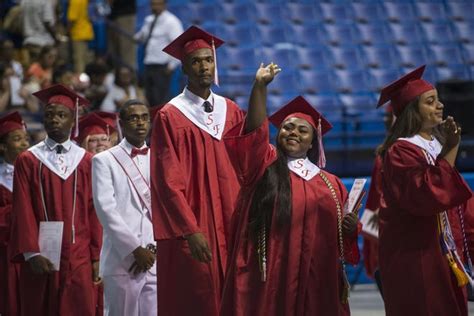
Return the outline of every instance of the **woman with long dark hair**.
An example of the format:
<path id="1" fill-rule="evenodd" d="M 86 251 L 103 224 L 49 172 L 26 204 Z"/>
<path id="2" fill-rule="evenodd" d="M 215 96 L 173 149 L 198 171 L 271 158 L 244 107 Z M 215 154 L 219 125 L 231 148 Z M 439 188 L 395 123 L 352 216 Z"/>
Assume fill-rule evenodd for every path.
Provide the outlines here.
<path id="1" fill-rule="evenodd" d="M 235 214 L 233 247 L 228 266 L 221 310 L 221 315 L 346 315 L 350 313 L 347 301 L 348 284 L 344 269 L 346 261 L 354 264 L 360 259 L 356 243 L 357 231 L 357 216 L 352 213 L 344 215 L 343 206 L 348 194 L 339 178 L 319 168 L 325 165 L 321 138 L 332 126 L 300 95 L 271 116 L 269 120 L 279 128 L 276 147 L 269 143 L 269 129 L 266 117 L 266 86 L 279 68 L 272 64 L 258 70 L 244 127 L 240 136 L 226 139 L 226 144 L 242 186 L 238 209 Z"/>
<path id="2" fill-rule="evenodd" d="M 379 257 L 382 285 L 387 315 L 467 315 L 467 306 L 465 294 L 465 286 L 469 280 L 469 273 L 463 264 L 470 261 L 463 226 L 464 204 L 472 195 L 471 191 L 455 168 L 455 161 L 459 146 L 461 130 L 451 116 L 443 120 L 443 106 L 438 97 L 437 90 L 428 82 L 421 78 L 425 67 L 422 66 L 391 84 L 382 90 L 378 106 L 390 101 L 395 115 L 397 117 L 378 153 L 383 160 L 382 187 L 384 202 L 380 210 L 380 234 Z"/>

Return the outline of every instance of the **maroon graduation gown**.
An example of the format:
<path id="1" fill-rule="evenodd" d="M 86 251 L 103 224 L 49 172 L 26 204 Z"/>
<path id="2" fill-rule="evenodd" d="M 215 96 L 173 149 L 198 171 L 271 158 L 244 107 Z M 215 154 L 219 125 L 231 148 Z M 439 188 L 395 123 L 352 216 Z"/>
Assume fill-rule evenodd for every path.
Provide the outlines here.
<path id="1" fill-rule="evenodd" d="M 371 177 L 371 183 L 369 191 L 365 208 L 374 211 L 378 210 L 381 206 L 382 192 L 381 178 L 382 174 L 382 159 L 378 154 L 375 160 Z M 364 236 L 363 252 L 365 269 L 368 276 L 373 278 L 375 270 L 378 268 L 378 241 L 374 238 Z"/>
<path id="2" fill-rule="evenodd" d="M 471 197 L 471 192 L 456 169 L 450 166 L 446 160 L 438 158 L 435 165 L 429 165 L 420 147 L 403 140 L 398 140 L 390 147 L 384 158 L 382 182 L 383 195 L 386 206 L 380 209 L 380 219 L 379 262 L 387 316 L 398 315 L 414 316 L 423 315 L 467 315 L 467 304 L 465 300 L 464 289 L 458 286 L 440 246 L 437 219 L 437 214 L 462 204 Z"/>
<path id="3" fill-rule="evenodd" d="M 292 202 L 291 224 L 279 229 L 273 221 L 267 246 L 267 281 L 262 283 L 255 246 L 247 234 L 248 214 L 255 186 L 268 166 L 276 160 L 276 150 L 269 144 L 268 122 L 258 129 L 247 135 L 226 139 L 230 157 L 234 158 L 234 165 L 242 185 L 242 193 L 236 213 L 235 237 L 231 259 L 229 259 L 223 296 L 221 314 L 226 316 L 237 315 L 350 315 L 349 306 L 340 302 L 342 287 L 341 265 L 339 259 L 337 220 L 337 208 L 330 191 L 318 174 L 308 182 L 290 171 Z M 346 259 L 353 264 L 359 261 L 359 255 L 357 244 L 357 236 L 344 240 Z M 337 192 L 337 196 L 342 206 L 347 197 L 347 191 L 339 178 L 325 171 L 321 171 L 328 177 Z"/>
<path id="4" fill-rule="evenodd" d="M 11 263 L 8 259 L 8 249 L 10 230 L 11 219 L 12 197 L 11 191 L 2 185 L 0 185 L 0 315 L 15 316 L 19 314 L 19 294 L 18 290 L 19 276 L 19 272 L 20 268 L 18 264 Z"/>
<path id="5" fill-rule="evenodd" d="M 174 106 L 167 104 L 155 116 L 151 139 L 151 179 L 154 234 L 157 242 L 158 315 L 200 315 L 207 316 L 218 315 L 222 285 L 227 257 L 227 236 L 239 189 L 239 184 L 231 164 L 223 141 L 216 140 L 195 125 Z M 212 261 L 208 264 L 200 263 L 191 257 L 188 245 L 183 236 L 201 231 L 207 239 L 212 253 Z M 227 117 L 223 136 L 242 121 L 244 113 L 231 100 L 227 100 Z"/>
<path id="6" fill-rule="evenodd" d="M 24 261 L 23 252 L 39 252 L 38 240 L 39 222 L 45 220 L 40 191 L 39 180 L 39 161 L 31 152 L 27 151 L 18 157 L 15 166 L 10 255 L 13 261 L 21 262 L 20 288 L 21 296 L 21 315 L 42 315 L 46 316 L 67 315 L 95 315 L 95 309 L 93 303 L 92 260 L 98 260 L 101 246 L 101 228 L 93 206 L 91 184 L 91 155 L 86 153 L 77 167 L 77 193 L 75 221 L 75 243 L 72 243 L 72 209 L 74 189 L 74 172 L 65 181 L 43 165 L 41 172 L 46 207 L 50 221 L 64 221 L 60 268 L 60 272 L 53 272 L 50 276 L 37 275 L 33 273 L 28 263 Z"/>

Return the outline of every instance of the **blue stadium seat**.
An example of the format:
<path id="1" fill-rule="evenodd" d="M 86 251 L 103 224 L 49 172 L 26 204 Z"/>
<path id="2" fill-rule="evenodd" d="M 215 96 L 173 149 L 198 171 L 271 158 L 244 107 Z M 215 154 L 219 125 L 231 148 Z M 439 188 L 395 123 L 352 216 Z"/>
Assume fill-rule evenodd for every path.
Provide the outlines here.
<path id="1" fill-rule="evenodd" d="M 360 42 L 365 45 L 375 45 L 389 43 L 393 43 L 393 35 L 391 30 L 383 20 L 377 20 L 373 23 L 365 24 L 359 24 L 356 26 L 358 30 L 359 34 Z"/>
<path id="2" fill-rule="evenodd" d="M 385 11 L 379 2 L 357 2 L 351 3 L 354 18 L 357 22 L 362 23 L 369 23 L 374 20 L 385 20 L 386 16 Z"/>
<path id="3" fill-rule="evenodd" d="M 256 26 L 256 30 L 260 44 L 266 46 L 273 46 L 280 43 L 287 43 L 290 41 L 286 28 L 282 25 L 266 25 L 258 24 Z"/>
<path id="4" fill-rule="evenodd" d="M 329 47 L 328 51 L 330 54 L 332 61 L 332 66 L 339 69 L 354 69 L 361 68 L 364 63 L 363 58 L 359 49 L 355 46 L 348 46 L 346 47 Z"/>
<path id="5" fill-rule="evenodd" d="M 253 73 L 257 68 L 259 64 L 259 59 L 256 58 L 255 51 L 253 48 L 238 48 L 225 46 L 218 50 L 217 49 L 218 59 L 218 64 L 219 70 L 247 70 Z"/>
<path id="6" fill-rule="evenodd" d="M 297 45 L 305 47 L 312 47 L 317 46 L 325 44 L 323 38 L 320 34 L 320 29 L 317 24 L 306 24 L 304 25 L 290 25 L 287 30 L 291 37 L 292 42 Z"/>
<path id="7" fill-rule="evenodd" d="M 472 44 L 466 44 L 462 45 L 462 46 L 464 61 L 467 64 L 474 65 L 474 44 L 470 43 Z"/>
<path id="8" fill-rule="evenodd" d="M 254 5 L 255 18 L 257 23 L 264 24 L 268 24 L 277 23 L 284 20 L 282 9 L 281 11 L 282 5 L 275 3 L 263 3 L 256 2 Z"/>
<path id="9" fill-rule="evenodd" d="M 430 63 L 430 59 L 426 47 L 420 45 L 415 47 L 407 46 L 397 46 L 397 50 L 399 54 L 400 58 L 400 66 L 405 67 L 414 68 L 420 65 Z"/>
<path id="10" fill-rule="evenodd" d="M 344 95 L 340 95 L 339 98 L 341 101 L 346 113 L 351 116 L 365 115 L 371 112 L 376 111 L 376 104 L 377 100 L 374 94 L 348 94 Z"/>
<path id="11" fill-rule="evenodd" d="M 298 82 L 297 73 L 288 69 L 287 71 L 280 73 L 272 82 L 267 89 L 270 94 L 285 95 L 294 94 L 298 89 Z"/>
<path id="12" fill-rule="evenodd" d="M 373 68 L 384 68 L 389 67 L 392 65 L 398 65 L 400 62 L 397 49 L 396 51 L 396 45 L 391 44 L 387 45 L 367 46 L 362 47 L 362 50 L 365 62 L 365 66 Z"/>
<path id="13" fill-rule="evenodd" d="M 291 49 L 286 49 L 264 48 L 260 48 L 257 53 L 257 59 L 265 64 L 272 62 L 278 64 L 283 71 L 286 72 L 294 70 L 295 66 L 295 59 L 296 55 L 295 50 Z"/>
<path id="14" fill-rule="evenodd" d="M 283 14 L 286 20 L 288 20 L 296 24 L 302 24 L 313 23 L 317 21 L 321 21 L 322 17 L 318 13 L 320 12 L 316 10 L 314 5 L 309 4 L 293 3 L 286 3 L 283 10 Z"/>
<path id="15" fill-rule="evenodd" d="M 291 100 L 291 97 L 278 95 L 273 95 L 271 94 L 267 96 L 267 109 L 268 115 L 272 114 L 286 104 Z"/>
<path id="16" fill-rule="evenodd" d="M 319 72 L 313 71 L 301 70 L 299 72 L 298 89 L 300 94 L 332 94 L 336 92 L 336 84 L 335 79 L 332 72 L 324 72 L 326 71 Z"/>
<path id="17" fill-rule="evenodd" d="M 333 45 L 345 45 L 356 44 L 360 41 L 357 30 L 352 23 L 339 23 L 337 24 L 327 24 L 322 27 L 323 34 L 325 34 L 326 40 L 328 44 Z"/>
<path id="18" fill-rule="evenodd" d="M 436 67 L 436 69 L 437 77 L 438 81 L 457 80 L 469 80 L 471 79 L 469 67 L 465 65 L 460 64 L 458 65 L 451 65 L 448 67 Z"/>
<path id="19" fill-rule="evenodd" d="M 439 66 L 446 66 L 456 64 L 462 64 L 463 60 L 462 53 L 460 47 L 456 44 L 449 45 L 431 45 L 429 48 L 431 59 L 431 63 L 435 64 Z"/>
<path id="20" fill-rule="evenodd" d="M 328 68 L 332 63 L 331 59 L 328 54 L 325 48 L 321 46 L 317 46 L 312 48 L 308 47 L 295 47 L 295 51 L 296 55 L 295 64 L 298 68 L 303 69 L 317 69 L 317 68 L 321 69 Z"/>
<path id="21" fill-rule="evenodd" d="M 474 33 L 474 20 L 470 21 L 458 22 L 454 23 L 454 27 L 456 31 L 455 37 L 455 39 L 464 43 L 474 43 L 473 35 Z"/>
<path id="22" fill-rule="evenodd" d="M 371 78 L 372 86 L 372 90 L 377 92 L 379 91 L 385 86 L 402 76 L 398 68 L 382 68 L 384 69 L 369 69 L 369 73 L 372 79 Z M 387 64 L 387 67 L 390 65 L 391 64 Z"/>
<path id="23" fill-rule="evenodd" d="M 384 7 L 387 16 L 390 21 L 395 22 L 406 22 L 410 20 L 416 20 L 417 18 L 415 10 L 411 2 L 389 2 L 387 1 L 382 4 Z"/>
<path id="24" fill-rule="evenodd" d="M 342 103 L 340 99 L 337 94 L 327 94 L 319 95 L 309 94 L 305 94 L 304 96 L 307 100 L 312 105 L 319 110 L 324 111 L 324 110 L 333 111 L 337 111 L 338 109 L 342 109 Z"/>
<path id="25" fill-rule="evenodd" d="M 335 70 L 334 73 L 336 77 L 337 87 L 338 92 L 343 93 L 350 93 L 354 94 L 361 93 L 370 93 L 370 89 L 371 85 L 370 82 L 370 78 L 366 72 L 362 70 Z"/>
<path id="26" fill-rule="evenodd" d="M 448 21 L 437 23 L 430 23 L 432 22 L 425 23 L 421 23 L 421 26 L 424 33 L 424 36 L 427 42 L 432 43 L 438 44 L 447 43 L 455 41 L 456 35 L 455 37 L 454 32 L 450 22 Z"/>
<path id="27" fill-rule="evenodd" d="M 436 67 L 432 65 L 428 65 L 425 70 L 423 74 L 423 79 L 424 79 L 434 84 L 438 81 Z M 424 63 L 420 63 L 415 66 L 405 67 L 400 67 L 400 71 L 403 75 L 408 73 L 414 70 L 418 67 L 422 65 Z"/>
<path id="28" fill-rule="evenodd" d="M 408 45 L 415 44 L 423 42 L 424 38 L 423 34 L 418 24 L 419 23 L 405 21 L 403 24 L 399 24 L 391 23 L 389 26 L 392 32 L 394 42 L 400 45 Z"/>
<path id="29" fill-rule="evenodd" d="M 339 3 L 319 3 L 319 9 L 324 20 L 325 21 L 331 23 L 338 23 L 344 21 L 349 21 L 353 20 L 353 14 L 352 7 L 346 3 Z"/>
<path id="30" fill-rule="evenodd" d="M 200 25 L 207 21 L 216 21 L 218 18 L 218 7 L 212 4 L 208 4 L 196 3 L 191 2 L 186 6 L 189 11 L 189 13 L 187 21 L 193 24 Z"/>
<path id="31" fill-rule="evenodd" d="M 414 4 L 416 8 L 416 12 L 419 19 L 423 21 L 429 21 L 433 22 L 441 20 L 445 20 L 448 18 L 447 9 L 443 2 L 423 2 L 415 1 Z"/>
<path id="32" fill-rule="evenodd" d="M 218 3 L 218 19 L 223 22 L 229 24 L 238 24 L 238 23 L 251 21 L 255 19 L 255 15 L 253 7 L 250 3 L 244 2 L 240 3 L 240 2 L 231 3 L 227 2 Z"/>
<path id="33" fill-rule="evenodd" d="M 219 24 L 221 25 L 216 25 L 211 28 L 206 28 L 210 32 L 217 35 L 222 37 L 225 41 L 227 46 L 236 47 L 252 47 L 256 46 L 257 38 L 256 32 L 254 26 L 250 24 L 245 24 L 231 25 Z"/>
<path id="34" fill-rule="evenodd" d="M 465 0 L 467 1 L 446 1 L 446 5 L 448 9 L 448 16 L 452 19 L 458 21 L 465 21 L 473 18 L 474 16 L 474 2 L 469 0 Z"/>

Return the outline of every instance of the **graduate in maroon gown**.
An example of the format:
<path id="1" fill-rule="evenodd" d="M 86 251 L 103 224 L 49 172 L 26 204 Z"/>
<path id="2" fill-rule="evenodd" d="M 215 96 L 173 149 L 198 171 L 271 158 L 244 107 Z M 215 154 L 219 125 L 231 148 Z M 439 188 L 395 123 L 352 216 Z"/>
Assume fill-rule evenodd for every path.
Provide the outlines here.
<path id="1" fill-rule="evenodd" d="M 13 316 L 20 314 L 19 306 L 19 292 L 18 288 L 20 268 L 18 264 L 11 263 L 8 259 L 8 251 L 10 232 L 11 218 L 14 163 L 19 154 L 26 150 L 29 146 L 29 138 L 23 121 L 21 115 L 17 112 L 13 112 L 0 118 L 0 156 L 4 159 L 0 163 L 0 315 Z"/>
<path id="2" fill-rule="evenodd" d="M 382 91 L 378 106 L 389 101 L 397 118 L 379 152 L 383 160 L 382 191 L 384 202 L 379 214 L 380 220 L 379 261 L 386 312 L 388 316 L 395 315 L 467 315 L 465 287 L 469 279 L 463 265 L 464 257 L 460 247 L 454 240 L 466 239 L 458 235 L 466 235 L 463 231 L 456 229 L 454 218 L 460 219 L 458 214 L 465 212 L 465 204 L 472 195 L 471 191 L 454 166 L 460 140 L 460 129 L 452 117 L 443 118 L 443 105 L 438 98 L 437 90 L 429 83 L 421 78 L 425 67 L 422 66 L 386 87 Z"/>
<path id="3" fill-rule="evenodd" d="M 70 140 L 70 134 L 78 105 L 87 105 L 88 101 L 78 96 L 72 91 L 60 84 L 34 93 L 45 104 L 44 117 L 44 126 L 48 135 L 46 139 L 20 155 L 15 165 L 10 253 L 12 261 L 21 263 L 20 286 L 21 315 L 42 315 L 46 316 L 69 315 L 95 315 L 95 308 L 93 301 L 93 281 L 98 279 L 98 264 L 101 240 L 101 228 L 95 213 L 92 200 L 91 179 L 91 155 Z M 55 267 L 49 259 L 40 254 L 39 241 L 39 228 L 42 222 L 58 222 L 63 222 L 62 242 L 59 267 Z"/>
<path id="4" fill-rule="evenodd" d="M 240 136 L 226 138 L 226 144 L 242 186 L 238 209 L 235 214 L 235 234 L 232 255 L 229 260 L 220 315 L 350 315 L 347 299 L 349 287 L 344 268 L 346 262 L 357 263 L 359 259 L 357 244 L 358 217 L 354 212 L 344 215 L 343 210 L 347 195 L 347 191 L 339 178 L 319 168 L 325 164 L 321 138 L 332 126 L 300 95 L 271 116 L 269 120 L 279 128 L 276 148 L 269 143 L 269 131 L 265 108 L 266 86 L 279 68 L 271 64 L 258 70 L 243 131 Z"/>
<path id="5" fill-rule="evenodd" d="M 183 70 L 188 78 L 187 86 L 182 93 L 170 101 L 155 115 L 151 139 L 151 178 L 154 233 L 157 244 L 158 315 L 202 315 L 209 316 L 218 315 L 222 285 L 226 265 L 229 228 L 239 189 L 239 184 L 231 164 L 222 138 L 232 129 L 243 120 L 244 113 L 234 102 L 212 92 L 211 86 L 216 76 L 215 49 L 224 42 L 220 39 L 194 26 L 187 30 L 163 50 L 181 61 Z"/>

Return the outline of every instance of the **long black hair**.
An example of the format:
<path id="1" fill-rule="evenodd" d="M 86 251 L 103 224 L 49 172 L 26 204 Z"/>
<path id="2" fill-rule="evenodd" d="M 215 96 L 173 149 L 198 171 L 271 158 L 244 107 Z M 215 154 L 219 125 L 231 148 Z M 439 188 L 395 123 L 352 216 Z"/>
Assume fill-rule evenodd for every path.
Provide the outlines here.
<path id="1" fill-rule="evenodd" d="M 290 171 L 287 164 L 288 160 L 286 154 L 277 142 L 277 160 L 267 168 L 263 176 L 256 184 L 249 212 L 249 236 L 255 243 L 260 230 L 264 224 L 268 235 L 272 221 L 273 210 L 276 209 L 275 213 L 277 226 L 280 228 L 290 223 L 292 211 L 292 199 L 291 190 Z M 316 133 L 313 129 L 312 148 L 308 151 L 307 156 L 313 163 L 317 164 L 318 150 L 318 138 Z"/>

